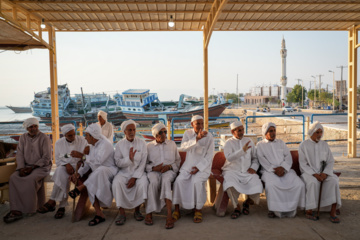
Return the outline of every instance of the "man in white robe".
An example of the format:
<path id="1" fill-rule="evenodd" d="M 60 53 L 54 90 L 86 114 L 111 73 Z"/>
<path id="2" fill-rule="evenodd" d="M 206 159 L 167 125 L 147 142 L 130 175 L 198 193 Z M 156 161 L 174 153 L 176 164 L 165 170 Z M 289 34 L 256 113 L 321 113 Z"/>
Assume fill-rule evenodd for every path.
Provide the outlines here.
<path id="1" fill-rule="evenodd" d="M 147 153 L 148 151 L 146 170 L 149 182 L 148 191 L 148 196 L 146 204 L 146 210 L 145 225 L 153 225 L 152 216 L 152 212 L 160 212 L 166 202 L 167 212 L 167 216 L 165 228 L 170 229 L 174 227 L 174 222 L 172 218 L 172 195 L 171 184 L 177 175 L 179 168 L 181 159 L 175 143 L 176 142 L 166 139 L 166 126 L 160 122 L 152 127 L 152 135 L 154 136 L 155 140 L 147 144 Z"/>
<path id="2" fill-rule="evenodd" d="M 13 222 L 22 218 L 24 213 L 27 214 L 34 214 L 37 208 L 43 205 L 45 201 L 43 179 L 49 174 L 52 165 L 51 156 L 51 142 L 50 138 L 39 130 L 39 121 L 35 118 L 29 118 L 24 121 L 23 126 L 28 132 L 20 136 L 19 143 L 17 147 L 16 161 L 17 165 L 16 171 L 10 176 L 9 183 L 9 189 L 10 211 L 3 219 L 7 224 Z"/>
<path id="3" fill-rule="evenodd" d="M 203 131 L 204 125 L 203 117 L 196 115 L 192 117 L 191 122 L 192 129 L 185 131 L 179 151 L 186 151 L 186 159 L 181 168 L 179 176 L 176 179 L 174 185 L 173 198 L 173 202 L 175 205 L 175 210 L 173 214 L 174 221 L 180 218 L 180 205 L 186 209 L 194 209 L 194 216 L 193 220 L 196 224 L 202 222 L 202 209 L 207 199 L 206 188 L 206 182 L 208 179 L 211 171 L 212 161 L 214 153 L 214 142 L 212 134 L 205 131 Z"/>
<path id="4" fill-rule="evenodd" d="M 98 123 L 101 128 L 102 132 L 102 133 L 106 138 L 107 139 L 113 144 L 114 131 L 114 127 L 113 127 L 112 123 L 108 122 L 107 119 L 107 113 L 103 111 L 100 110 L 98 113 Z"/>
<path id="5" fill-rule="evenodd" d="M 114 163 L 114 150 L 112 144 L 102 135 L 100 126 L 95 123 L 88 126 L 85 130 L 86 134 L 85 138 L 90 146 L 90 150 L 89 155 L 78 153 L 80 157 L 86 159 L 83 167 L 79 167 L 78 174 L 74 173 L 72 176 L 72 181 L 75 182 L 77 178 L 80 178 L 90 170 L 92 171 L 83 185 L 78 186 L 73 190 L 69 192 L 69 197 L 76 198 L 85 187 L 89 195 L 89 199 L 95 209 L 96 215 L 89 223 L 89 226 L 94 226 L 105 221 L 105 216 L 100 207 L 110 207 L 112 203 L 113 197 L 111 190 L 111 185 L 113 178 L 117 173 L 117 169 Z"/>
<path id="6" fill-rule="evenodd" d="M 116 225 L 124 225 L 126 221 L 125 209 L 131 209 L 135 208 L 134 215 L 135 220 L 140 221 L 144 220 L 144 218 L 140 211 L 140 205 L 144 203 L 147 198 L 147 193 L 148 181 L 145 172 L 145 168 L 147 157 L 147 149 L 145 141 L 135 136 L 136 132 L 136 123 L 132 120 L 128 120 L 121 123 L 121 128 L 124 132 L 125 138 L 118 142 L 115 147 L 115 162 L 119 170 L 113 182 L 112 189 L 115 199 L 116 205 L 119 209 L 119 216 L 115 222 Z"/>
<path id="7" fill-rule="evenodd" d="M 261 165 L 262 180 L 265 182 L 265 189 L 269 211 L 268 216 L 270 218 L 274 218 L 275 216 L 282 217 L 295 217 L 297 212 L 297 208 L 304 208 L 305 204 L 305 188 L 304 184 L 301 180 L 291 168 L 292 166 L 292 158 L 289 150 L 285 143 L 281 140 L 276 138 L 276 125 L 270 122 L 262 125 L 262 132 L 264 139 L 257 144 L 257 153 L 258 159 Z"/>
<path id="8" fill-rule="evenodd" d="M 318 207 L 320 185 L 322 184 L 320 207 L 320 210 L 325 211 L 330 211 L 330 221 L 334 223 L 339 223 L 340 219 L 336 215 L 336 209 L 341 208 L 341 199 L 339 187 L 339 178 L 333 173 L 334 159 L 327 143 L 321 140 L 324 130 L 322 126 L 319 122 L 316 122 L 310 126 L 308 133 L 309 138 L 300 144 L 299 151 L 299 159 L 300 169 L 302 173 L 301 177 L 305 183 L 306 189 L 306 199 L 305 201 L 306 217 L 311 220 L 319 220 L 312 211 Z"/>
<path id="9" fill-rule="evenodd" d="M 227 140 L 224 146 L 224 152 L 226 161 L 222 169 L 224 178 L 223 187 L 227 193 L 232 203 L 235 210 L 231 215 L 232 220 L 239 217 L 241 213 L 241 208 L 238 200 L 240 193 L 246 195 L 247 199 L 243 203 L 242 213 L 245 215 L 249 215 L 249 207 L 251 200 L 258 204 L 260 199 L 260 194 L 263 190 L 263 186 L 259 177 L 256 173 L 259 167 L 259 163 L 257 158 L 255 145 L 250 138 L 244 137 L 244 128 L 241 121 L 235 121 L 230 126 L 233 137 Z"/>
<path id="10" fill-rule="evenodd" d="M 83 136 L 77 136 L 75 132 L 75 127 L 71 124 L 67 124 L 60 128 L 62 133 L 63 133 L 64 137 L 58 140 L 55 145 L 55 158 L 57 167 L 54 174 L 52 178 L 54 184 L 51 196 L 48 202 L 36 211 L 40 213 L 45 213 L 55 211 L 56 201 L 59 201 L 59 208 L 57 212 L 54 217 L 57 219 L 61 219 L 65 213 L 65 207 L 67 206 L 68 194 L 70 185 L 69 176 L 75 173 L 77 162 L 81 159 L 83 151 L 87 145 L 87 142 Z"/>

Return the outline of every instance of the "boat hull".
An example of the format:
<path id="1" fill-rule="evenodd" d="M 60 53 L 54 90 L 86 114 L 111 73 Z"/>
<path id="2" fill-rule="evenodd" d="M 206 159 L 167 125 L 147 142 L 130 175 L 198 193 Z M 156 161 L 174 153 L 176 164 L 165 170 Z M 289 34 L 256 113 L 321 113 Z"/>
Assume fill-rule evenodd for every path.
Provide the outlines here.
<path id="1" fill-rule="evenodd" d="M 30 107 L 19 107 L 5 106 L 10 109 L 16 113 L 31 113 L 32 111 Z"/>
<path id="2" fill-rule="evenodd" d="M 151 112 L 147 113 L 145 112 L 141 113 L 131 112 L 123 112 L 124 116 L 128 119 L 137 119 L 136 122 L 145 124 L 149 124 L 155 122 L 150 120 L 146 120 L 146 119 L 153 118 L 161 118 L 161 116 L 165 115 L 165 113 L 159 112 Z M 174 118 L 190 118 L 194 115 L 203 115 L 204 113 L 204 109 L 202 108 L 197 110 L 185 112 L 180 112 L 170 113 L 166 114 L 167 120 L 171 121 Z M 223 103 L 225 104 L 220 104 L 215 106 L 209 107 L 209 117 L 219 117 L 226 108 L 226 107 L 230 105 L 229 103 Z M 188 122 L 191 120 L 189 119 L 179 119 L 174 121 L 175 122 Z"/>
<path id="3" fill-rule="evenodd" d="M 88 124 L 93 123 L 98 121 L 97 117 L 97 113 L 87 113 L 85 117 L 82 115 L 76 115 L 61 117 L 59 119 L 60 123 L 60 127 L 73 121 L 75 121 L 77 125 L 78 124 L 80 123 L 84 124 L 86 118 L 86 120 Z M 120 112 L 116 112 L 112 113 L 108 113 L 108 122 L 111 122 L 113 125 L 118 126 L 124 121 L 126 120 L 125 116 Z M 47 121 L 51 122 L 53 118 L 49 117 L 41 117 L 42 122 L 43 121 Z M 45 125 L 50 126 L 51 126 L 51 123 Z"/>

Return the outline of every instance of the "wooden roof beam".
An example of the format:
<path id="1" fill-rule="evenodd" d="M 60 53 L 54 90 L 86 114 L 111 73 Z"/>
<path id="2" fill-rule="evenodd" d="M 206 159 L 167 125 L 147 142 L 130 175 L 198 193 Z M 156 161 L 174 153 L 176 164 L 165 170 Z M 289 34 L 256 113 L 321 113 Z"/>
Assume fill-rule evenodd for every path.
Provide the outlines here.
<path id="1" fill-rule="evenodd" d="M 340 22 L 346 23 L 351 22 L 349 23 L 358 22 L 360 23 L 360 19 L 356 19 L 350 20 L 346 19 L 332 20 L 308 20 L 310 19 L 304 20 L 272 20 L 274 19 L 266 20 L 268 19 L 262 20 L 253 20 L 249 19 L 235 20 L 219 20 L 215 22 L 234 23 L 242 22 L 255 23 L 261 22 L 268 23 L 266 22 L 275 23 L 300 23 L 304 22 L 305 23 L 309 22 L 318 23 L 342 23 Z M 166 23 L 169 21 L 167 20 L 55 20 L 47 19 L 46 22 L 49 23 Z M 209 21 L 205 20 L 176 20 L 176 22 L 183 23 L 206 23 Z M 24 22 L 27 20 L 25 19 L 18 19 L 19 22 Z"/>
<path id="2" fill-rule="evenodd" d="M 168 14 L 175 13 L 173 14 L 180 13 L 191 13 L 196 14 L 194 13 L 208 14 L 208 11 L 194 10 L 179 10 L 171 11 L 167 10 L 135 11 L 132 10 L 128 11 L 117 11 L 109 10 L 103 11 L 95 10 L 97 11 L 85 10 L 84 11 L 78 10 L 74 10 L 70 11 L 64 10 L 29 10 L 29 12 L 38 13 L 73 13 L 77 14 L 80 13 L 89 14 L 93 13 L 95 14 L 99 13 L 108 14 L 114 13 L 113 14 L 123 13 L 123 14 L 127 13 L 132 14 L 157 14 L 164 13 Z M 223 10 L 222 13 L 259 13 L 264 14 L 264 13 L 287 14 L 304 14 L 308 13 L 313 14 L 315 13 L 320 14 L 353 14 L 360 13 L 360 10 L 328 10 L 330 11 L 322 10 L 312 10 L 308 11 L 304 10 L 300 11 L 294 11 L 268 10 L 270 11 L 264 10 L 260 11 L 228 10 Z M 3 10 L 3 12 L 10 12 L 10 10 Z"/>
<path id="3" fill-rule="evenodd" d="M 12 13 L 11 17 L 3 15 L 1 10 L 0 13 L 0 17 L 4 19 L 4 20 L 22 31 L 38 41 L 40 43 L 49 49 L 51 48 L 49 44 L 42 38 L 42 30 L 40 26 L 41 22 L 41 18 L 38 16 L 34 14 L 30 13 L 25 9 L 18 5 L 11 2 L 7 0 L 0 0 L 2 6 L 3 8 L 6 3 L 7 6 L 11 8 Z M 38 27 L 39 28 L 35 30 L 39 32 L 36 34 L 30 27 L 31 23 L 31 19 L 36 22 L 37 22 Z M 24 19 L 19 19 L 18 14 L 19 11 L 27 17 Z"/>
<path id="4" fill-rule="evenodd" d="M 220 15 L 228 0 L 215 0 L 210 10 L 210 13 L 209 13 L 203 30 L 204 34 L 204 47 L 207 48 L 209 44 L 210 39 L 215 26 Z"/>

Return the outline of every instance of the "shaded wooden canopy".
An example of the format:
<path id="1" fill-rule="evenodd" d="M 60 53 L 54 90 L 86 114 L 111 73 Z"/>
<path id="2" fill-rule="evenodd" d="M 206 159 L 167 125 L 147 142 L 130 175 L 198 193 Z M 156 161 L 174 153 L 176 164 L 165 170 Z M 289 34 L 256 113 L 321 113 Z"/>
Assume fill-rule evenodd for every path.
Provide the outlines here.
<path id="1" fill-rule="evenodd" d="M 5 21 L 1 20 L 0 21 L 0 49 L 7 50 L 7 49 L 16 50 L 27 50 L 33 48 L 47 48 L 47 47 L 39 42 L 39 41 L 29 34 L 25 32 L 20 28 L 17 26 Z"/>
<path id="2" fill-rule="evenodd" d="M 43 18 L 45 22 L 55 27 L 55 31 L 169 31 L 168 22 L 172 15 L 175 22 L 174 31 L 201 31 L 206 22 L 214 0 L 90 0 L 8 0 L 39 18 L 31 19 L 30 27 L 35 31 L 39 24 L 39 19 Z M 360 24 L 360 0 L 245 0 L 228 0 L 225 4 L 214 26 L 213 31 L 271 31 L 328 30 L 332 31 L 341 30 L 348 30 L 349 26 Z M 0 12 L 5 16 L 13 13 L 4 0 Z M 18 14 L 18 22 L 25 22 L 27 17 Z"/>

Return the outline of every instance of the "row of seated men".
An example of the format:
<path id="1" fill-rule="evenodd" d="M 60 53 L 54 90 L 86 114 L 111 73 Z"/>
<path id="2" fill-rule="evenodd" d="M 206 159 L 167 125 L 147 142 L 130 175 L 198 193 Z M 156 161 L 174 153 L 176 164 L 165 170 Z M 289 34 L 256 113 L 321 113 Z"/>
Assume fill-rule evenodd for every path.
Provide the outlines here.
<path id="1" fill-rule="evenodd" d="M 51 143 L 49 138 L 38 130 L 38 121 L 34 118 L 26 119 L 23 127 L 29 131 L 21 136 L 17 150 L 17 171 L 11 176 L 9 184 L 10 204 L 10 212 L 3 218 L 7 224 L 23 218 L 23 214 L 39 212 L 44 213 L 55 211 L 57 201 L 59 206 L 54 218 L 59 219 L 64 216 L 68 195 L 74 199 L 86 188 L 96 213 L 95 217 L 88 224 L 94 226 L 105 221 L 105 217 L 101 207 L 110 207 L 114 197 L 119 214 L 114 224 L 123 226 L 126 221 L 125 209 L 135 209 L 134 218 L 138 221 L 145 220 L 145 225 L 154 225 L 152 212 L 160 212 L 166 205 L 167 213 L 165 228 L 172 229 L 175 222 L 181 218 L 180 207 L 194 210 L 193 222 L 198 223 L 203 221 L 202 209 L 206 201 L 206 182 L 210 175 L 214 150 L 214 142 L 212 134 L 204 130 L 204 119 L 197 114 L 191 118 L 192 129 L 185 131 L 180 148 L 172 141 L 166 138 L 166 125 L 159 123 L 153 126 L 152 131 L 155 140 L 146 145 L 145 141 L 136 136 L 136 122 L 129 120 L 120 124 L 125 137 L 115 145 L 115 151 L 109 139 L 103 135 L 99 123 L 88 125 L 85 138 L 76 135 L 74 126 L 70 124 L 63 126 L 61 130 L 65 137 L 58 140 L 55 146 L 55 154 L 57 167 L 53 176 L 54 186 L 49 201 L 38 206 L 36 193 L 42 183 L 42 179 L 49 174 L 51 167 Z M 321 210 L 330 211 L 330 222 L 339 223 L 336 211 L 341 205 L 338 177 L 333 174 L 334 159 L 327 143 L 321 140 L 324 131 L 322 125 L 317 122 L 311 125 L 308 133 L 309 139 L 300 144 L 299 151 L 299 161 L 302 174 L 300 179 L 291 168 L 292 162 L 290 151 L 282 140 L 276 138 L 276 124 L 269 122 L 262 126 L 263 140 L 258 143 L 256 147 L 250 138 L 244 137 L 244 128 L 239 120 L 229 125 L 233 137 L 227 140 L 224 149 L 226 161 L 223 167 L 224 189 L 228 194 L 234 208 L 230 218 L 236 219 L 242 214 L 246 215 L 250 213 L 249 203 L 258 204 L 263 189 L 262 180 L 265 184 L 269 218 L 282 217 L 294 217 L 299 209 L 305 209 L 307 219 L 318 220 L 314 210 L 318 207 L 319 197 Z M 74 182 L 90 170 L 92 170 L 85 182 L 69 192 L 69 179 Z M 180 169 L 180 151 L 186 151 L 186 159 Z M 238 201 L 239 193 L 246 194 L 247 198 L 241 205 Z M 140 211 L 140 206 L 145 203 L 145 218 Z M 256 173 L 260 166 L 262 175 L 261 180 Z M 322 184 L 321 196 L 318 195 Z M 172 213 L 172 204 L 176 205 Z"/>

